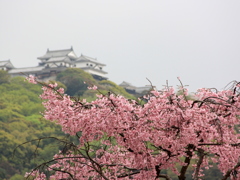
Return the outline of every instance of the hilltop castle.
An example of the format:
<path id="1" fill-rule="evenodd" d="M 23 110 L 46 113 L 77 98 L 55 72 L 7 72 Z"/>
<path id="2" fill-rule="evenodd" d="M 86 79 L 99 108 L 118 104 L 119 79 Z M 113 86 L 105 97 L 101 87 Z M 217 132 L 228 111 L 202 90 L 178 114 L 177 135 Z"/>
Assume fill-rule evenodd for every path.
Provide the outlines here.
<path id="1" fill-rule="evenodd" d="M 46 54 L 37 58 L 41 61 L 38 65 L 34 67 L 16 68 L 13 65 L 10 60 L 0 61 L 0 70 L 4 70 L 8 72 L 12 76 L 19 76 L 34 75 L 38 79 L 42 81 L 55 80 L 56 76 L 59 72 L 63 71 L 68 68 L 80 68 L 87 72 L 91 74 L 95 79 L 100 80 L 108 79 L 106 76 L 107 73 L 103 69 L 106 65 L 97 61 L 97 59 L 86 56 L 81 54 L 80 58 L 74 53 L 72 46 L 70 49 L 58 50 L 49 50 L 48 48 Z M 126 91 L 132 94 L 140 94 L 147 91 L 151 90 L 153 87 L 149 85 L 141 87 L 136 87 L 127 82 L 123 81 L 119 86 L 123 87 Z"/>
<path id="2" fill-rule="evenodd" d="M 106 65 L 97 61 L 97 59 L 86 56 L 81 54 L 80 58 L 74 53 L 72 46 L 70 49 L 58 50 L 47 50 L 46 54 L 37 58 L 41 61 L 36 67 L 15 68 L 11 62 L 12 61 L 8 60 L 0 61 L 0 70 L 4 70 L 9 72 L 8 73 L 12 76 L 24 76 L 24 74 L 30 75 L 29 74 L 33 75 L 39 79 L 44 81 L 49 80 L 54 80 L 57 74 L 67 68 L 80 68 L 89 73 L 96 79 L 100 80 L 107 79 L 106 74 L 108 73 L 103 70 L 103 69 Z"/>

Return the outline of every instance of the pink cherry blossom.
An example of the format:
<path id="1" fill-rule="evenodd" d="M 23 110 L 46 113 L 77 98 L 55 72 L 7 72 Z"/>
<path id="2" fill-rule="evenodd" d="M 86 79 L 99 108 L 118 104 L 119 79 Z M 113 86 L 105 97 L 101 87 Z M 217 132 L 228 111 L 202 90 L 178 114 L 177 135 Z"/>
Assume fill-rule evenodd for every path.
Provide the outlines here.
<path id="1" fill-rule="evenodd" d="M 177 95 L 173 88 L 167 88 L 161 91 L 153 91 L 145 97 L 148 101 L 143 105 L 134 100 L 125 99 L 123 96 L 110 94 L 106 95 L 97 95 L 97 99 L 89 103 L 85 100 L 77 101 L 64 94 L 62 89 L 57 91 L 53 89 L 58 85 L 53 84 L 48 86 L 44 86 L 42 95 L 43 103 L 46 109 L 44 113 L 45 118 L 62 126 L 62 130 L 66 133 L 78 137 L 79 145 L 69 143 L 65 152 L 61 151 L 53 157 L 56 162 L 48 169 L 53 171 L 52 179 L 140 179 L 145 179 L 152 180 L 160 178 L 171 179 L 166 174 L 162 174 L 162 170 L 170 170 L 176 174 L 181 180 L 185 178 L 185 172 L 191 165 L 195 170 L 192 179 L 198 179 L 203 176 L 203 169 L 211 169 L 210 161 L 216 163 L 223 174 L 223 178 L 240 179 L 240 165 L 239 159 L 240 149 L 240 134 L 236 131 L 240 121 L 240 96 L 236 87 L 232 90 L 226 90 L 217 92 L 209 89 L 199 89 L 192 99 L 187 99 L 188 92 L 185 88 L 183 95 Z M 37 172 L 37 179 L 46 178 L 42 173 Z M 98 89 L 94 86 L 89 89 Z M 180 170 L 176 165 L 181 165 Z"/>
<path id="2" fill-rule="evenodd" d="M 37 84 L 36 79 L 37 78 L 32 75 L 30 75 L 25 79 L 28 81 L 33 84 Z"/>

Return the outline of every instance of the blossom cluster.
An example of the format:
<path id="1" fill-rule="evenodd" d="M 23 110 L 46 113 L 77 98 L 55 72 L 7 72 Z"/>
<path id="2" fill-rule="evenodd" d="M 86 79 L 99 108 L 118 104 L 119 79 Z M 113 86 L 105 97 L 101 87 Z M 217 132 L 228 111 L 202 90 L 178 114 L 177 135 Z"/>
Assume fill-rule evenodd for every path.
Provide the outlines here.
<path id="1" fill-rule="evenodd" d="M 98 95 L 96 100 L 91 102 L 86 102 L 86 100 L 76 100 L 63 93 L 63 89 L 56 91 L 54 89 L 57 85 L 43 86 L 43 94 L 41 95 L 45 108 L 44 117 L 48 120 L 55 122 L 61 126 L 64 132 L 73 136 L 78 135 L 79 145 L 72 145 L 66 153 L 61 152 L 54 157 L 56 163 L 49 168 L 56 171 L 51 177 L 54 179 L 65 179 L 69 178 L 78 179 L 153 179 L 168 176 L 160 173 L 165 169 L 172 170 L 179 178 L 184 176 L 184 168 L 191 166 L 196 169 L 192 177 L 201 177 L 203 169 L 211 168 L 210 162 L 216 162 L 219 168 L 223 174 L 234 179 L 237 175 L 232 172 L 239 172 L 240 136 L 237 132 L 240 119 L 240 97 L 236 90 L 237 86 L 234 90 L 215 91 L 207 89 L 200 89 L 192 98 L 187 98 L 188 93 L 185 88 L 182 95 L 176 94 L 173 88 L 167 88 L 161 91 L 153 91 L 147 96 L 145 96 L 146 103 L 140 103 L 136 100 L 130 100 L 119 95 L 115 95 L 110 93 L 106 95 Z M 181 164 L 181 169 L 177 168 L 176 164 Z M 99 144 L 96 148 L 94 144 Z"/>

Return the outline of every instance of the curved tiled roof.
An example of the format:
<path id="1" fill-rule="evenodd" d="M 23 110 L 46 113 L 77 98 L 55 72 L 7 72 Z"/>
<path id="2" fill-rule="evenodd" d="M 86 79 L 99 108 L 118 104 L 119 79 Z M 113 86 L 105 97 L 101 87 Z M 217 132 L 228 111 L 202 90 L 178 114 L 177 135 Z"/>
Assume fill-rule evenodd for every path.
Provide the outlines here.
<path id="1" fill-rule="evenodd" d="M 108 73 L 102 70 L 89 67 L 82 67 L 81 69 L 85 70 L 89 70 L 99 72 L 99 73 L 108 74 Z"/>
<path id="2" fill-rule="evenodd" d="M 37 72 L 42 70 L 46 67 L 42 66 L 38 66 L 36 67 L 32 67 L 18 68 L 12 69 L 8 71 L 10 74 L 20 73 L 24 73 Z"/>
<path id="3" fill-rule="evenodd" d="M 14 68 L 14 67 L 11 62 L 10 60 L 2 60 L 4 61 L 0 61 L 0 67 L 3 67 Z"/>
<path id="4" fill-rule="evenodd" d="M 44 55 L 40 57 L 37 58 L 39 59 L 47 59 L 53 57 L 63 57 L 61 56 L 65 57 L 68 56 L 72 58 L 76 59 L 77 57 L 72 48 L 71 49 L 55 50 L 51 50 L 51 51 L 48 49 L 45 55 Z"/>
<path id="5" fill-rule="evenodd" d="M 54 57 L 50 58 L 47 62 L 49 63 L 50 62 L 66 62 L 71 63 L 71 61 L 69 57 Z"/>
<path id="6" fill-rule="evenodd" d="M 81 54 L 81 56 L 75 61 L 88 62 L 92 62 L 99 65 L 106 66 L 105 64 L 99 62 L 99 60 L 98 62 L 96 58 L 92 58 Z"/>

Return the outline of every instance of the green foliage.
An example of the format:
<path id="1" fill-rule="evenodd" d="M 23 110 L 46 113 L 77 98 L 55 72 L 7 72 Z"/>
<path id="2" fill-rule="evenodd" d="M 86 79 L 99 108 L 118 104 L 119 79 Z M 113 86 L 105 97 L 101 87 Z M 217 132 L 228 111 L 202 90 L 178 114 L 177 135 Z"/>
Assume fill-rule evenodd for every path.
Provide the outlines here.
<path id="1" fill-rule="evenodd" d="M 98 88 L 98 93 L 107 94 L 109 91 L 113 93 L 123 95 L 124 97 L 134 99 L 134 96 L 126 92 L 125 89 L 112 82 L 108 80 L 97 81 L 88 73 L 87 73 L 81 69 L 73 68 L 68 68 L 68 69 L 58 74 L 56 79 L 62 83 L 66 85 L 67 89 L 65 92 L 69 95 L 72 96 L 77 96 L 83 98 L 88 100 L 86 101 L 91 101 L 95 99 L 96 99 L 96 95 L 97 91 L 90 90 L 86 87 L 96 85 Z"/>
<path id="2" fill-rule="evenodd" d="M 90 74 L 83 71 L 83 70 L 75 68 L 70 68 L 58 74 L 56 79 L 66 85 L 67 89 L 65 92 L 69 95 L 72 96 L 80 96 L 84 94 L 84 93 L 87 89 L 88 84 L 95 84 L 96 82 Z M 87 85 L 86 83 L 87 81 Z"/>
<path id="3" fill-rule="evenodd" d="M 22 175 L 16 174 L 9 179 L 10 180 L 22 180 L 23 179 Z"/>
<path id="4" fill-rule="evenodd" d="M 110 91 L 111 92 L 115 94 L 119 94 L 122 95 L 127 98 L 131 99 L 135 99 L 135 97 L 126 92 L 124 88 L 119 86 L 113 82 L 108 80 L 103 80 L 98 83 L 103 86 L 104 86 L 103 89 L 104 90 L 108 92 Z"/>
<path id="5" fill-rule="evenodd" d="M 0 84 L 0 90 L 1 94 L 0 101 L 0 162 L 0 179 L 5 179 L 18 180 L 22 179 L 26 171 L 29 171 L 43 161 L 52 157 L 56 153 L 57 153 L 60 147 L 56 141 L 43 140 L 37 149 L 38 142 L 36 141 L 28 143 L 22 146 L 18 146 L 25 142 L 42 137 L 55 136 L 60 138 L 64 136 L 60 127 L 51 122 L 44 120 L 40 113 L 44 111 L 39 95 L 42 93 L 41 86 L 32 84 L 25 81 L 23 77 L 15 77 L 10 79 L 9 78 L 9 83 L 4 83 Z M 36 159 L 36 153 L 40 154 Z M 41 153 L 46 152 L 48 153 Z"/>
<path id="6" fill-rule="evenodd" d="M 0 70 L 0 84 L 7 83 L 9 82 L 10 78 L 10 76 L 6 71 Z"/>

